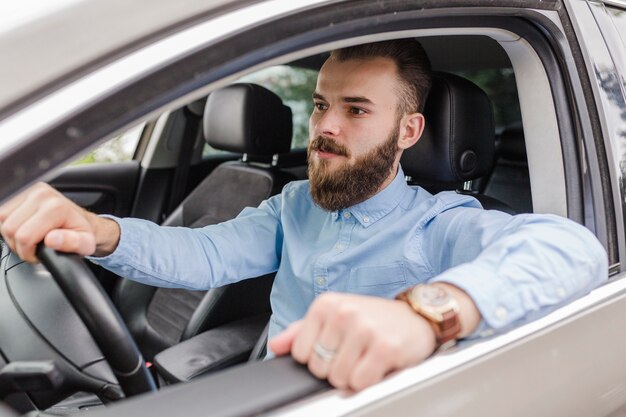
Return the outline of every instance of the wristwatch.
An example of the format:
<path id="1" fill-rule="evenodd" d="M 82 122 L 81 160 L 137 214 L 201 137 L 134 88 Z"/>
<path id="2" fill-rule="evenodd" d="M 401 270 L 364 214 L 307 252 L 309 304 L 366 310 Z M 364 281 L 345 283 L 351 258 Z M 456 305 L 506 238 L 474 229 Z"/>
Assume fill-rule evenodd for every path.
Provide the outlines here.
<path id="1" fill-rule="evenodd" d="M 397 295 L 396 299 L 406 302 L 415 312 L 425 318 L 433 328 L 436 338 L 437 345 L 435 351 L 444 345 L 447 347 L 455 342 L 457 337 L 461 330 L 461 326 L 459 316 L 459 305 L 456 299 L 451 296 L 445 289 L 439 286 L 433 285 L 422 284 L 413 287 Z"/>

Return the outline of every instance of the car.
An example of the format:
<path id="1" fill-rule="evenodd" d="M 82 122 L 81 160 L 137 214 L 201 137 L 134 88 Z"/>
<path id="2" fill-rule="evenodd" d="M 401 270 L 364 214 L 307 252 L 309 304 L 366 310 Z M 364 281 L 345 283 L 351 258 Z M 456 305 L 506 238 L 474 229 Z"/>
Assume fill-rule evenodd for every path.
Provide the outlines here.
<path id="1" fill-rule="evenodd" d="M 215 173 L 246 169 L 272 176 L 268 189 L 254 198 L 267 198 L 285 181 L 306 177 L 306 122 L 312 82 L 328 52 L 339 47 L 393 38 L 417 38 L 423 43 L 442 84 L 469 83 L 491 99 L 495 121 L 479 140 L 496 150 L 486 155 L 490 172 L 475 178 L 450 181 L 413 174 L 407 180 L 433 191 L 451 189 L 477 196 L 486 207 L 513 212 L 551 213 L 567 217 L 591 229 L 607 251 L 610 265 L 604 285 L 543 317 L 505 332 L 465 341 L 356 394 L 335 390 L 289 358 L 244 362 L 262 355 L 264 325 L 268 314 L 267 295 L 271 276 L 242 293 L 190 293 L 180 290 L 159 292 L 132 284 L 81 260 L 42 249 L 38 255 L 47 268 L 23 263 L 3 245 L 0 266 L 0 392 L 5 403 L 18 413 L 71 414 L 89 411 L 94 416 L 166 415 L 273 416 L 531 415 L 616 416 L 626 412 L 623 316 L 626 310 L 625 246 L 626 100 L 626 2 L 619 0 L 448 0 L 428 1 L 367 0 L 165 1 L 102 2 L 65 0 L 51 5 L 24 3 L 19 13 L 5 13 L 0 31 L 0 173 L 0 202 L 42 179 L 89 210 L 177 225 L 198 204 L 187 205 L 197 188 L 210 181 L 211 192 L 202 192 L 202 205 L 218 205 L 215 213 L 195 213 L 193 221 L 220 221 L 231 212 L 218 204 L 243 198 L 244 207 L 258 187 L 249 180 L 234 184 Z M 278 138 L 294 131 L 292 150 L 269 140 L 251 152 L 241 146 L 201 140 L 217 124 L 246 129 L 254 124 L 242 109 L 248 97 L 266 96 L 263 84 L 282 100 L 267 99 Z M 442 123 L 491 120 L 491 112 L 467 105 Z M 449 109 L 430 97 L 426 112 L 431 121 Z M 219 300 L 222 309 L 200 320 L 195 312 L 213 302 Z M 215 102 L 226 94 L 235 94 L 234 107 L 225 113 Z M 450 140 L 433 121 L 433 140 Z M 131 149 L 127 160 L 116 160 L 124 147 Z M 248 337 L 236 346 L 231 331 Z M 114 160 L 104 163 L 85 163 L 99 158 Z M 203 118 L 212 117 L 213 125 L 203 126 Z M 142 357 L 155 364 L 148 370 Z"/>

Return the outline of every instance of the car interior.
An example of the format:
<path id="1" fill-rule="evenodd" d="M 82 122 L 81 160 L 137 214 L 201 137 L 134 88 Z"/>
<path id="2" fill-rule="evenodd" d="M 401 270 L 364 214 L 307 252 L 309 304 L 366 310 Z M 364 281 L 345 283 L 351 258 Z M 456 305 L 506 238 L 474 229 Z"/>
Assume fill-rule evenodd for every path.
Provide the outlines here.
<path id="1" fill-rule="evenodd" d="M 280 191 L 288 181 L 307 179 L 305 140 L 295 138 L 297 132 L 306 131 L 307 112 L 311 93 L 310 89 L 294 99 L 300 78 L 292 76 L 290 86 L 264 75 L 255 79 L 253 72 L 238 81 L 146 122 L 139 132 L 132 160 L 122 162 L 67 166 L 49 182 L 79 204 L 97 213 L 144 218 L 168 226 L 200 227 L 233 219 L 246 206 L 254 206 Z M 530 188 L 538 183 L 530 174 L 525 129 L 534 118 L 527 110 L 523 124 L 520 106 L 525 99 L 517 93 L 519 87 L 533 80 L 519 81 L 530 72 L 519 63 L 529 51 L 505 50 L 501 43 L 488 36 L 468 35 L 420 37 L 435 69 L 433 86 L 425 107 L 426 129 L 420 142 L 403 155 L 401 163 L 409 183 L 436 192 L 450 190 L 475 196 L 484 207 L 514 214 L 532 212 L 557 203 L 555 212 L 562 211 L 559 202 L 546 202 L 545 193 Z M 151 287 L 123 279 L 90 264 L 130 331 L 159 386 L 181 383 L 242 362 L 260 360 L 266 355 L 267 322 L 271 314 L 269 298 L 273 274 L 206 291 L 194 291 Z M 27 300 L 37 284 L 39 293 L 44 283 L 20 279 L 21 275 L 44 274 L 39 268 L 21 262 L 2 245 L 2 269 L 6 277 L 0 305 L 4 307 L 30 341 L 32 352 L 53 350 L 65 365 L 59 367 L 73 376 L 72 382 L 60 384 L 60 389 L 10 394 L 6 400 L 17 409 L 28 410 L 27 403 L 56 412 L 117 400 L 121 394 L 115 388 L 115 379 L 80 321 L 63 303 L 44 304 Z M 309 71 L 314 76 L 329 53 L 325 52 L 300 58 L 281 66 L 298 71 Z M 53 307 L 63 311 L 73 325 L 60 334 L 44 311 Z M 8 362 L 12 354 L 4 346 L 0 361 Z M 77 396 L 76 391 L 92 393 Z M 543 163 L 534 159 L 535 168 Z"/>
<path id="2" fill-rule="evenodd" d="M 401 162 L 409 183 L 425 187 L 430 191 L 455 190 L 475 196 L 485 208 L 501 210 L 513 214 L 533 211 L 522 126 L 519 122 L 497 128 L 494 121 L 492 103 L 485 92 L 467 79 L 449 72 L 436 72 L 433 86 L 425 111 L 427 129 L 421 141 L 404 154 Z M 287 181 L 306 179 L 305 156 L 301 149 L 290 152 L 292 125 L 291 112 L 283 119 L 276 117 L 284 106 L 279 97 L 259 85 L 238 83 L 211 93 L 204 109 L 203 131 L 206 143 L 214 149 L 231 152 L 242 155 L 237 162 L 224 162 L 209 174 L 162 224 L 198 227 L 234 218 L 245 206 L 256 206 L 262 200 L 278 192 Z M 170 377 L 169 382 L 187 380 L 192 376 L 230 365 L 250 356 L 257 359 L 264 354 L 262 332 L 270 313 L 267 302 L 272 276 L 248 280 L 224 288 L 213 289 L 206 293 L 174 289 L 156 289 L 125 280 L 121 282 L 116 293 L 117 306 L 125 306 L 124 299 L 133 299 L 132 307 L 120 309 L 140 346 L 145 357 L 152 359 L 158 352 L 206 331 L 228 324 L 228 330 L 242 325 L 249 337 L 246 343 L 239 337 L 243 353 L 228 344 L 228 338 L 204 338 L 227 346 L 213 347 L 232 354 L 215 365 L 204 357 L 205 370 L 185 369 L 184 378 L 172 379 L 173 372 L 167 369 L 177 358 L 189 358 L 184 349 L 195 349 L 192 341 L 155 357 L 155 365 Z M 264 115 L 252 120 L 251 108 L 264 108 L 272 118 L 271 126 L 259 126 Z M 314 61 L 318 70 L 326 55 L 299 61 L 311 65 Z M 257 97 L 251 92 L 229 101 L 230 107 L 224 103 L 244 88 L 266 98 Z M 268 138 L 264 146 L 254 149 L 251 137 Z M 246 310 L 231 311 L 234 304 L 245 304 Z M 282 143 L 288 145 L 279 150 L 274 144 Z M 236 177 L 225 175 L 237 169 Z M 283 131 L 287 140 L 278 139 Z M 224 114 L 232 115 L 225 123 Z M 265 187 L 254 181 L 264 180 Z M 256 328 L 249 325 L 251 320 L 256 322 Z M 452 118 L 452 113 L 464 116 Z M 253 349 L 259 337 L 262 341 Z M 239 130 L 246 125 L 249 131 Z M 138 297 L 140 290 L 146 294 Z"/>

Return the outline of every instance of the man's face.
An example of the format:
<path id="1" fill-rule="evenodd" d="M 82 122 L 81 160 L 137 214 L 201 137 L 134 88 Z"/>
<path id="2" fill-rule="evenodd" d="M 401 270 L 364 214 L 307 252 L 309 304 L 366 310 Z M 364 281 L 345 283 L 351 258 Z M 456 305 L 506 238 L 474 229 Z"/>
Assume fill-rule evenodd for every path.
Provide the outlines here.
<path id="1" fill-rule="evenodd" d="M 329 211 L 345 208 L 369 198 L 393 180 L 400 154 L 398 139 L 400 132 L 400 119 L 398 114 L 399 92 L 395 63 L 389 59 L 380 58 L 339 62 L 331 58 L 323 65 L 318 78 L 314 97 L 315 107 L 309 122 L 310 141 L 308 150 L 309 174 L 312 196 L 317 204 Z"/>

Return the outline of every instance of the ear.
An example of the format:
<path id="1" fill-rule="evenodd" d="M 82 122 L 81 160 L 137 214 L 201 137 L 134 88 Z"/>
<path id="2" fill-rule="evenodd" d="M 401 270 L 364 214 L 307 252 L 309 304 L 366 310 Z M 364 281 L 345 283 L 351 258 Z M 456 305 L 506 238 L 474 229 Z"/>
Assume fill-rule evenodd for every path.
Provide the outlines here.
<path id="1" fill-rule="evenodd" d="M 400 136 L 398 140 L 398 147 L 404 150 L 414 145 L 418 141 L 422 134 L 425 126 L 425 120 L 422 113 L 413 113 L 404 115 L 401 121 L 401 129 Z"/>

